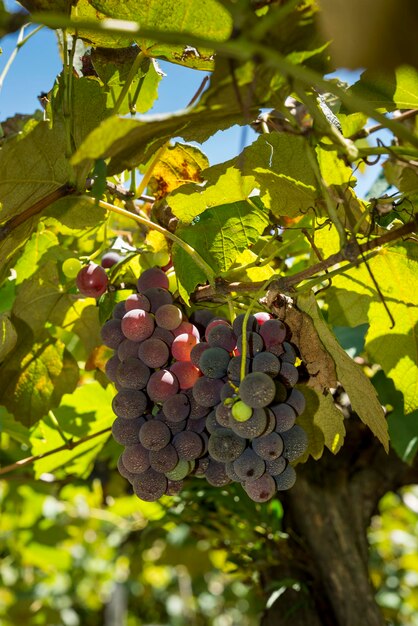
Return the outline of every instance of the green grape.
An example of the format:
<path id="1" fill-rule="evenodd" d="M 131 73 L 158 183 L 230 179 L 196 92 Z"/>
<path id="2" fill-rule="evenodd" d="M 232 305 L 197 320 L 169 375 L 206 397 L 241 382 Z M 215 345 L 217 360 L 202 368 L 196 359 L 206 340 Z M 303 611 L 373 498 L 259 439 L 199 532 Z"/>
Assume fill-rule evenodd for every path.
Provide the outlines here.
<path id="1" fill-rule="evenodd" d="M 76 258 L 67 258 L 62 264 L 62 270 L 64 274 L 67 278 L 75 278 L 78 274 L 82 266 L 82 264 L 80 260 Z"/>
<path id="2" fill-rule="evenodd" d="M 161 251 L 153 253 L 153 262 L 156 266 L 161 267 L 163 267 L 167 265 L 170 261 L 170 254 L 169 252 L 165 250 L 161 250 Z"/>
<path id="3" fill-rule="evenodd" d="M 234 419 L 240 422 L 244 422 L 251 418 L 254 410 L 242 401 L 240 400 L 233 404 L 232 409 L 232 415 Z"/>

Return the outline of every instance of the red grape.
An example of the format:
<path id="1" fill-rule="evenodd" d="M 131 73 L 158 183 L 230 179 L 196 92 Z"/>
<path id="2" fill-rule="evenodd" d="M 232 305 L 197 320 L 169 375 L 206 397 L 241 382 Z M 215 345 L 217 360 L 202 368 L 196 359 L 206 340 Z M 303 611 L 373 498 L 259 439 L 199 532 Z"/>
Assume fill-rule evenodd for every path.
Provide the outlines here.
<path id="1" fill-rule="evenodd" d="M 157 267 L 153 267 L 144 271 L 138 280 L 137 285 L 139 292 L 143 292 L 148 289 L 156 287 L 159 287 L 164 289 L 168 289 L 169 285 L 169 281 L 167 275 L 161 269 Z"/>
<path id="2" fill-rule="evenodd" d="M 76 285 L 81 294 L 88 297 L 98 298 L 106 292 L 108 283 L 108 278 L 104 269 L 100 266 L 94 263 L 89 263 L 89 265 L 83 267 L 79 272 L 76 278 Z"/>

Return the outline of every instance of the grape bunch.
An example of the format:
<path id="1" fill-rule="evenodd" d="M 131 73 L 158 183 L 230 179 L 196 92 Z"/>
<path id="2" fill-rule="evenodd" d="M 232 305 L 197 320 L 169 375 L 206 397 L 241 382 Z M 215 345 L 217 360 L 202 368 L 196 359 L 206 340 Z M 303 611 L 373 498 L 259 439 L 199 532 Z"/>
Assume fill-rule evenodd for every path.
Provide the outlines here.
<path id="1" fill-rule="evenodd" d="M 154 267 L 144 271 L 138 280 L 136 292 L 114 306 L 113 317 L 102 326 L 102 342 L 115 352 L 106 365 L 106 373 L 117 389 L 112 405 L 116 418 L 112 427 L 113 437 L 125 448 L 118 461 L 119 472 L 130 481 L 136 496 L 147 501 L 155 501 L 165 494 L 172 495 L 180 492 L 187 476 L 204 477 L 210 485 L 221 487 L 235 481 L 241 483 L 248 496 L 257 502 L 264 502 L 272 498 L 276 491 L 290 488 L 295 482 L 295 471 L 289 463 L 305 452 L 307 441 L 305 433 L 294 421 L 305 408 L 304 396 L 294 386 L 298 379 L 295 350 L 287 340 L 286 326 L 265 312 L 237 316 L 232 325 L 205 309 L 196 310 L 188 319 L 169 291 L 168 277 L 160 268 Z M 245 351 L 245 367 L 241 362 Z"/>

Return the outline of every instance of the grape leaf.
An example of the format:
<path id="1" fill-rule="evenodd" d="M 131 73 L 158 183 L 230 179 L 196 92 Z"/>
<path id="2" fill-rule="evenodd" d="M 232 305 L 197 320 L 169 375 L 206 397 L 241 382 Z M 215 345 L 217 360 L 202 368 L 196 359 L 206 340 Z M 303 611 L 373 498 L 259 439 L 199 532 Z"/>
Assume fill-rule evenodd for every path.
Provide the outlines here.
<path id="1" fill-rule="evenodd" d="M 297 300 L 298 307 L 311 317 L 321 340 L 335 362 L 338 379 L 349 396 L 352 407 L 359 417 L 371 430 L 387 451 L 389 445 L 387 424 L 383 410 L 378 400 L 375 389 L 361 369 L 345 352 L 338 343 L 335 337 L 323 319 L 313 294 L 299 296 Z"/>
<path id="2" fill-rule="evenodd" d="M 189 181 L 202 181 L 201 173 L 203 169 L 207 168 L 209 164 L 206 156 L 197 147 L 177 142 L 175 144 L 166 148 L 157 164 L 153 169 L 152 176 L 148 185 L 148 191 L 157 199 L 161 199 L 170 192 Z"/>
<path id="3" fill-rule="evenodd" d="M 341 411 L 335 405 L 331 394 L 324 395 L 317 392 L 310 388 L 304 387 L 303 391 L 306 401 L 306 408 L 302 415 L 298 417 L 297 422 L 304 429 L 308 436 L 308 449 L 299 462 L 305 462 L 310 454 L 316 460 L 322 456 L 325 445 L 334 455 L 338 452 L 342 446 L 344 441 L 345 435 L 344 417 Z"/>
<path id="4" fill-rule="evenodd" d="M 114 416 L 109 408 L 114 394 L 111 385 L 104 389 L 96 381 L 78 388 L 71 394 L 67 394 L 63 396 L 60 406 L 54 410 L 54 417 L 49 416 L 41 422 L 36 425 L 31 434 L 32 454 L 36 455 L 41 454 L 62 446 L 65 442 L 63 436 L 69 441 L 76 441 L 107 428 L 111 426 Z M 65 468 L 65 473 L 74 473 L 78 476 L 85 477 L 90 473 L 94 459 L 111 434 L 107 432 L 81 444 L 73 449 L 63 450 L 46 458 L 37 460 L 34 465 L 36 479 L 45 472 L 57 472 L 62 475 L 62 468 Z"/>
<path id="5" fill-rule="evenodd" d="M 398 109 L 418 108 L 418 70 L 412 67 L 404 65 L 391 72 L 380 73 L 375 71 L 369 70 L 362 73 L 360 80 L 355 83 L 348 91 L 355 95 L 364 99 L 375 106 L 376 110 L 391 111 Z"/>
<path id="6" fill-rule="evenodd" d="M 49 206 L 43 213 L 43 220 L 46 226 L 58 227 L 61 234 L 68 235 L 80 235 L 86 229 L 91 229 L 95 226 L 99 227 L 103 223 L 106 218 L 107 214 L 104 209 L 85 197 L 68 196 L 58 200 Z"/>
<path id="7" fill-rule="evenodd" d="M 15 440 L 29 447 L 30 443 L 29 434 L 29 430 L 19 422 L 16 421 L 10 413 L 6 410 L 4 406 L 0 406 L 0 434 L 5 433 Z"/>
<path id="8" fill-rule="evenodd" d="M 0 314 L 0 364 L 15 346 L 17 341 L 17 334 L 13 324 L 9 318 L 7 314 Z"/>
<path id="9" fill-rule="evenodd" d="M 329 319 L 332 324 L 353 326 L 368 322 L 369 328 L 366 338 L 365 349 L 372 361 L 380 364 L 388 377 L 392 378 L 397 389 L 403 393 L 406 414 L 418 408 L 418 341 L 416 332 L 418 321 L 418 254 L 416 244 L 403 242 L 396 245 L 383 249 L 367 262 L 379 286 L 386 303 L 395 321 L 395 326 L 391 329 L 391 322 L 367 270 L 364 264 L 333 278 L 333 285 L 327 292 L 326 298 L 328 305 Z"/>
<path id="10" fill-rule="evenodd" d="M 41 267 L 43 254 L 44 255 L 51 247 L 58 246 L 58 238 L 54 233 L 41 227 L 34 232 L 26 244 L 24 252 L 19 258 L 14 267 L 16 274 L 16 285 L 20 285 L 25 280 L 32 276 Z"/>
<path id="11" fill-rule="evenodd" d="M 174 214 L 184 223 L 188 223 L 209 208 L 221 205 L 226 197 L 232 202 L 246 200 L 255 186 L 255 178 L 251 176 L 243 176 L 238 168 L 234 167 L 235 159 L 227 162 L 204 170 L 202 174 L 206 182 L 204 186 L 192 183 L 183 185 L 169 195 L 166 199 Z"/>
<path id="12" fill-rule="evenodd" d="M 231 107 L 226 107 L 224 102 L 222 106 L 209 109 L 202 105 L 197 107 L 192 111 L 184 110 L 174 114 L 148 115 L 144 116 L 138 115 L 136 119 L 127 119 L 114 116 L 101 123 L 86 139 L 72 158 L 72 162 L 77 166 L 84 161 L 111 157 L 108 169 L 108 174 L 115 174 L 127 169 L 132 169 L 140 164 L 148 161 L 162 145 L 173 137 L 181 137 L 187 141 L 196 141 L 202 143 L 215 133 L 238 123 L 244 124 L 241 112 Z"/>
<path id="13" fill-rule="evenodd" d="M 206 284 L 207 280 L 206 274 L 203 271 L 193 260 L 187 252 L 177 244 L 174 244 L 172 248 L 172 257 L 173 263 L 176 273 L 177 284 L 180 296 L 188 306 L 190 302 L 190 294 L 193 293 L 197 285 L 202 285 Z"/>
<path id="14" fill-rule="evenodd" d="M 0 275 L 0 281 L 7 273 L 10 263 L 32 232 L 39 219 L 38 215 L 30 216 L 21 224 L 11 229 L 4 224 L 8 220 L 18 215 L 65 184 L 69 180 L 71 169 L 68 161 L 65 156 L 65 149 L 64 128 L 61 120 L 57 119 L 51 129 L 47 122 L 38 122 L 31 131 L 21 137 L 19 135 L 10 139 L 3 144 L 0 150 L 0 170 L 2 174 L 0 181 L 0 223 L 3 223 L 3 230 L 0 227 L 0 257 L 2 261 Z"/>
<path id="15" fill-rule="evenodd" d="M 323 149 L 319 145 L 316 149 L 317 158 L 323 180 L 327 186 L 334 185 L 344 186 L 347 187 L 350 182 L 356 180 L 353 176 L 352 168 L 345 164 L 343 160 L 339 157 L 335 151 Z"/>
<path id="16" fill-rule="evenodd" d="M 246 199 L 254 188 L 259 188 L 261 201 L 277 217 L 282 215 L 296 216 L 314 204 L 318 195 L 316 178 L 307 154 L 305 140 L 301 137 L 278 133 L 272 133 L 260 137 L 242 152 L 240 156 L 227 162 L 205 170 L 203 176 L 207 182 L 203 188 L 196 185 L 187 185 L 170 195 L 167 200 L 175 215 L 183 221 L 189 221 L 209 207 L 221 203 L 226 194 L 233 201 Z"/>
<path id="17" fill-rule="evenodd" d="M 216 274 L 226 272 L 234 262 L 238 254 L 256 242 L 268 223 L 268 214 L 257 198 L 253 198 L 253 202 L 238 202 L 222 205 L 205 211 L 191 228 L 186 226 L 177 230 L 178 236 L 191 245 L 211 266 Z"/>
<path id="18" fill-rule="evenodd" d="M 119 49 L 96 48 L 91 51 L 91 62 L 99 77 L 103 81 L 105 90 L 107 94 L 107 107 L 113 109 L 124 87 L 133 63 L 140 51 L 136 45 L 127 48 Z M 136 94 L 135 111 L 143 113 L 150 109 L 158 96 L 158 85 L 164 74 L 159 68 L 156 60 L 145 57 L 130 84 L 129 89 L 118 109 L 119 114 L 125 114 L 131 111 L 131 105 Z"/>
<path id="19" fill-rule="evenodd" d="M 74 391 L 78 381 L 78 365 L 60 340 L 53 339 L 46 331 L 39 333 L 32 344 L 29 339 L 29 333 L 19 330 L 19 343 L 7 360 L 0 366 L 0 377 L 2 381 L 2 386 L 0 390 L 0 400 L 14 417 L 28 427 L 46 415 L 49 410 L 59 404 L 63 394 Z"/>
<path id="20" fill-rule="evenodd" d="M 29 278 L 21 283 L 17 290 L 17 295 L 12 310 L 14 315 L 25 322 L 35 332 L 41 331 L 47 321 L 59 326 L 64 318 L 68 310 L 79 297 L 65 292 L 60 284 L 57 261 L 60 257 L 61 249 L 56 247 L 52 258 L 45 260 L 41 268 Z"/>
<path id="21" fill-rule="evenodd" d="M 237 202 L 208 209 L 198 218 L 192 227 L 179 228 L 176 234 L 183 240 L 194 248 L 209 264 L 216 274 L 226 272 L 236 260 L 238 254 L 256 242 L 268 223 L 268 216 L 258 198 L 253 198 L 251 202 Z M 185 301 L 189 303 L 189 296 L 198 284 L 205 284 L 207 279 L 203 272 L 185 251 L 176 244 L 173 247 L 173 261 L 176 273 L 180 294 Z"/>
<path id="22" fill-rule="evenodd" d="M 127 33 L 111 33 L 104 28 L 100 30 L 77 29 L 77 36 L 98 47 L 111 48 L 126 48 L 132 44 L 133 40 L 132 36 Z M 78 0 L 75 6 L 72 7 L 72 18 L 83 20 L 95 20 L 99 23 L 108 17 L 92 6 L 89 0 Z"/>
<path id="23" fill-rule="evenodd" d="M 90 0 L 90 4 L 99 11 L 113 18 L 134 21 L 140 23 L 143 28 L 154 29 L 156 33 L 160 30 L 175 31 L 185 34 L 179 37 L 179 44 L 165 44 L 158 42 L 158 36 L 153 40 L 147 40 L 137 37 L 137 43 L 151 56 L 164 58 L 169 61 L 182 64 L 196 69 L 207 70 L 213 69 L 213 51 L 206 49 L 197 50 L 187 45 L 187 33 L 204 36 L 215 41 L 224 41 L 229 37 L 232 27 L 232 21 L 229 13 L 217 0 L 200 0 L 197 4 L 191 0 L 146 0 L 139 3 L 135 0 L 126 0 L 122 3 L 115 0 Z"/>
<path id="24" fill-rule="evenodd" d="M 18 136 L 10 139 L 0 149 L 0 170 L 2 174 L 0 182 L 0 201 L 2 205 L 0 213 L 0 222 L 4 222 L 11 217 L 23 212 L 27 208 L 59 187 L 69 179 L 70 167 L 65 155 L 64 126 L 58 118 L 51 129 L 47 122 L 39 122 L 30 133 L 22 137 Z"/>
<path id="25" fill-rule="evenodd" d="M 373 377 L 371 381 L 377 390 L 381 403 L 385 406 L 388 413 L 388 423 L 391 445 L 395 450 L 401 459 L 408 463 L 412 462 L 418 450 L 418 409 L 415 410 L 405 415 L 403 394 L 395 388 L 394 381 L 388 378 L 381 369 Z"/>

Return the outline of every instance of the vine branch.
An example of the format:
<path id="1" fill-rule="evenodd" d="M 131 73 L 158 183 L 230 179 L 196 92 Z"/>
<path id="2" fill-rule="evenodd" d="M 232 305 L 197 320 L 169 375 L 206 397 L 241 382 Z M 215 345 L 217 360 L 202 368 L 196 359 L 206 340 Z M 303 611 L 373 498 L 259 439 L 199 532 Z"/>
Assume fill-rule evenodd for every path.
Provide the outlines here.
<path id="1" fill-rule="evenodd" d="M 41 454 L 27 457 L 7 466 L 0 468 L 0 475 L 6 474 L 29 464 L 31 464 L 38 460 L 42 459 L 59 452 L 66 450 L 71 450 L 86 442 L 103 434 L 112 432 L 110 426 L 95 433 L 93 433 L 74 442 L 71 441 L 58 447 Z"/>
<path id="2" fill-rule="evenodd" d="M 36 202 L 25 210 L 9 219 L 4 225 L 0 227 L 0 241 L 4 240 L 10 233 L 13 230 L 32 217 L 40 213 L 51 204 L 60 199 L 75 192 L 76 189 L 66 184 L 56 189 Z"/>
<path id="3" fill-rule="evenodd" d="M 321 272 L 326 272 L 328 268 L 345 261 L 350 262 L 340 268 L 342 274 L 346 267 L 352 267 L 354 260 L 363 261 L 358 258 L 365 253 L 406 236 L 414 233 L 418 225 L 418 216 L 403 226 L 365 243 L 360 245 L 356 240 L 349 243 L 341 250 L 320 262 L 292 275 L 279 278 L 270 282 L 270 288 L 271 292 L 284 293 L 291 292 L 295 286 Z M 222 280 L 217 280 L 215 286 L 201 286 L 192 297 L 193 302 L 198 302 L 210 299 L 217 296 L 233 293 L 248 293 L 257 292 L 263 286 L 263 281 L 255 282 L 229 282 Z"/>
<path id="4" fill-rule="evenodd" d="M 384 124 L 378 124 L 368 128 L 364 128 L 358 131 L 348 138 L 352 141 L 369 136 L 369 135 L 385 128 Z M 393 117 L 397 122 L 402 121 L 415 117 L 418 113 L 418 111 L 414 109 L 410 109 Z"/>
<path id="5" fill-rule="evenodd" d="M 212 269 L 195 249 L 186 242 L 157 223 L 150 220 L 137 214 L 116 206 L 104 201 L 100 200 L 98 205 L 107 210 L 129 218 L 134 220 L 150 229 L 155 230 L 163 235 L 175 243 L 185 251 L 194 261 L 204 273 L 209 283 L 213 284 L 215 277 Z M 97 202 L 92 196 L 84 196 L 84 198 L 93 203 Z"/>

